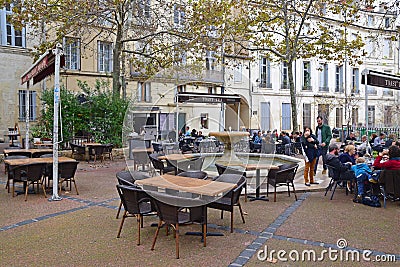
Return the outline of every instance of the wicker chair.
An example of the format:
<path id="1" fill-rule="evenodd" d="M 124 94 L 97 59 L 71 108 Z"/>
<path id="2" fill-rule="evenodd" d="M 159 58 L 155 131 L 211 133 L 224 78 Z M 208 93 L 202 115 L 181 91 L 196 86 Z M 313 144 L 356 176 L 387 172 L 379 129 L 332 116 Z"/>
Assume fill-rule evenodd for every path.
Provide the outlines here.
<path id="1" fill-rule="evenodd" d="M 143 223 L 143 216 L 148 215 L 154 215 L 154 210 L 150 202 L 150 198 L 145 191 L 139 188 L 131 186 L 121 185 L 117 185 L 116 187 L 125 210 L 122 218 L 120 226 L 118 231 L 117 238 L 121 237 L 120 236 L 125 219 L 129 217 L 136 217 L 137 221 L 137 228 L 138 234 L 137 245 L 140 245 L 140 229 Z"/>
<path id="2" fill-rule="evenodd" d="M 294 179 L 297 171 L 298 165 L 299 164 L 284 164 L 280 166 L 279 165 L 279 170 L 270 170 L 268 174 L 267 184 L 273 186 L 274 188 L 274 202 L 276 202 L 276 188 L 282 185 L 286 185 L 288 190 L 288 194 L 290 198 L 290 191 L 289 186 L 291 185 L 292 186 L 296 201 L 297 201 L 297 197 L 294 185 Z M 269 190 L 269 186 L 267 188 L 267 195 L 268 197 Z"/>
<path id="3" fill-rule="evenodd" d="M 149 155 L 149 158 L 155 170 L 158 170 L 160 173 L 160 175 L 171 172 L 175 172 L 175 166 L 174 166 L 167 164 L 167 166 L 164 165 L 164 162 L 157 158 L 161 155 L 160 154 L 154 153 L 153 153 Z"/>
<path id="4" fill-rule="evenodd" d="M 245 221 L 243 213 L 239 199 L 242 190 L 246 183 L 246 179 L 243 175 L 231 174 L 223 174 L 213 179 L 216 181 L 238 184 L 235 188 L 231 190 L 223 197 L 212 202 L 207 205 L 208 207 L 221 210 L 221 219 L 223 219 L 223 211 L 227 211 L 231 213 L 230 230 L 231 234 L 233 231 L 233 217 L 234 207 L 238 205 L 243 223 L 245 223 Z"/>
<path id="5" fill-rule="evenodd" d="M 135 180 L 139 180 L 149 178 L 150 176 L 144 173 L 140 172 L 136 172 L 136 171 L 132 173 L 129 171 L 121 171 L 116 174 L 116 175 L 118 182 L 120 185 L 131 186 L 136 187 L 135 182 Z M 122 205 L 122 201 L 121 201 L 117 212 L 116 219 L 118 219 Z"/>
<path id="6" fill-rule="evenodd" d="M 219 175 L 224 174 L 233 174 L 242 175 L 245 177 L 246 177 L 246 173 L 245 171 L 241 171 L 237 169 L 232 168 L 216 163 L 215 164 L 216 168 L 217 166 L 217 171 Z M 247 177 L 246 179 L 246 183 L 244 187 L 245 193 L 245 202 L 247 202 Z"/>
<path id="7" fill-rule="evenodd" d="M 59 176 L 59 180 L 58 182 L 60 190 L 61 190 L 61 186 L 63 182 L 70 182 L 70 189 L 73 189 L 71 188 L 71 184 L 73 181 L 77 195 L 79 195 L 79 193 L 76 184 L 75 178 L 75 174 L 77 169 L 77 165 L 80 163 L 76 161 L 73 162 L 60 162 L 58 165 Z"/>
<path id="8" fill-rule="evenodd" d="M 202 224 L 202 230 L 203 246 L 206 247 L 206 239 L 207 231 L 206 233 L 207 219 L 207 211 L 205 203 L 201 200 L 171 196 L 165 194 L 157 193 L 152 193 L 153 202 L 157 211 L 159 217 L 159 221 L 158 225 L 153 241 L 152 245 L 151 250 L 154 250 L 155 245 L 158 234 L 160 229 L 163 225 L 163 221 L 165 223 L 168 235 L 168 227 L 171 226 L 175 229 L 175 234 L 176 258 L 179 259 L 179 224 L 185 224 L 183 223 L 194 222 Z M 190 209 L 190 213 L 182 212 L 182 208 L 184 208 L 187 207 Z"/>
<path id="9" fill-rule="evenodd" d="M 27 201 L 27 198 L 29 185 L 40 184 L 42 187 L 45 198 L 47 198 L 43 182 L 43 175 L 44 169 L 46 165 L 45 163 L 30 163 L 32 164 L 20 165 L 15 167 L 9 170 L 12 174 L 13 185 L 12 190 L 13 198 L 15 195 L 15 183 L 18 182 L 23 183 L 25 191 L 25 201 Z"/>
<path id="10" fill-rule="evenodd" d="M 10 193 L 9 188 L 10 188 L 9 183 L 10 180 L 12 180 L 12 173 L 9 173 L 9 165 L 5 163 L 5 174 L 8 174 L 8 179 L 6 184 L 5 189 L 8 189 L 8 193 Z M 8 156 L 4 158 L 4 160 L 11 159 L 23 159 L 28 158 L 27 156 L 19 155 L 14 155 L 12 156 Z"/>

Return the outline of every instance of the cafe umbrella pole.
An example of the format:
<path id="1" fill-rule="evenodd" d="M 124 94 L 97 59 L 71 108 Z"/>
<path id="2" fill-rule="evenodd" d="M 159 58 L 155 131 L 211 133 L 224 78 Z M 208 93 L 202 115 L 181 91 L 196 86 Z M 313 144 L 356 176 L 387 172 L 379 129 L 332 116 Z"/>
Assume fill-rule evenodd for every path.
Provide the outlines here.
<path id="1" fill-rule="evenodd" d="M 60 86 L 59 82 L 60 62 L 60 58 L 62 54 L 62 46 L 58 43 L 52 51 L 55 56 L 55 66 L 54 70 L 55 74 L 54 97 L 54 109 L 53 140 L 53 194 L 49 201 L 58 201 L 63 199 L 58 195 L 58 136 L 59 107 L 60 101 Z"/>

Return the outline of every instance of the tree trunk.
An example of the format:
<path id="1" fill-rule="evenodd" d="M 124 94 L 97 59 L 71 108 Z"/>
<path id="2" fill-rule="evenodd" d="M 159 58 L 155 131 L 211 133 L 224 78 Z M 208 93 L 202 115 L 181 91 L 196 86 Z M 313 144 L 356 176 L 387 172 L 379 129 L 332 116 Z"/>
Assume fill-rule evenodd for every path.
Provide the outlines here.
<path id="1" fill-rule="evenodd" d="M 289 84 L 290 93 L 291 107 L 292 119 L 292 123 L 293 131 L 298 131 L 297 111 L 296 96 L 296 90 L 294 82 L 293 71 L 293 61 L 290 61 L 287 63 Z"/>
<path id="2" fill-rule="evenodd" d="M 120 57 L 122 50 L 122 41 L 121 43 L 122 37 L 122 31 L 123 33 L 122 27 L 124 27 L 120 24 L 118 24 L 116 37 L 115 44 L 113 51 L 113 72 L 112 76 L 113 78 L 113 93 L 114 97 L 120 97 L 121 86 L 120 77 L 121 72 L 120 67 Z"/>

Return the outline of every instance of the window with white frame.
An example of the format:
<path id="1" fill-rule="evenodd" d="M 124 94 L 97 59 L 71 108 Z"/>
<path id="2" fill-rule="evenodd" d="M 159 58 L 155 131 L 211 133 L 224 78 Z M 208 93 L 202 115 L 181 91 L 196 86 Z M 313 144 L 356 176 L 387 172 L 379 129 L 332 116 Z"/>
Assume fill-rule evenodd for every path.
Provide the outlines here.
<path id="1" fill-rule="evenodd" d="M 138 3 L 138 13 L 139 17 L 142 17 L 148 19 L 151 17 L 150 6 L 150 0 L 139 0 Z"/>
<path id="2" fill-rule="evenodd" d="M 177 91 L 177 92 L 181 93 L 182 92 L 186 92 L 186 85 L 179 85 L 176 87 Z"/>
<path id="3" fill-rule="evenodd" d="M 319 91 L 325 92 L 329 92 L 328 79 L 328 64 L 326 63 L 322 64 L 321 63 L 320 70 L 320 80 Z"/>
<path id="4" fill-rule="evenodd" d="M 318 115 L 322 117 L 323 118 L 323 122 L 324 124 L 328 124 L 329 112 L 330 107 L 329 104 L 318 104 Z"/>
<path id="5" fill-rule="evenodd" d="M 306 127 L 311 127 L 311 104 L 307 103 L 303 103 L 303 127 L 308 126 Z"/>
<path id="6" fill-rule="evenodd" d="M 261 128 L 265 130 L 271 129 L 270 123 L 271 119 L 271 106 L 270 102 L 261 102 L 260 105 L 260 110 L 261 124 Z"/>
<path id="7" fill-rule="evenodd" d="M 391 25 L 390 20 L 390 18 L 385 18 L 385 26 L 386 30 L 388 28 L 390 28 L 390 23 Z"/>
<path id="8" fill-rule="evenodd" d="M 358 111 L 359 113 L 358 108 L 354 108 L 353 106 L 352 111 L 352 124 L 353 126 L 357 126 L 359 119 L 358 113 Z"/>
<path id="9" fill-rule="evenodd" d="M 151 84 L 148 82 L 138 82 L 138 92 L 137 96 L 138 102 L 151 102 Z"/>
<path id="10" fill-rule="evenodd" d="M 291 108 L 290 103 L 282 103 L 282 115 L 281 113 L 282 119 L 282 130 L 290 130 L 291 128 Z"/>
<path id="11" fill-rule="evenodd" d="M 351 92 L 355 94 L 359 94 L 360 93 L 359 82 L 359 68 L 353 68 L 352 71 L 352 87 Z"/>
<path id="12" fill-rule="evenodd" d="M 344 79 L 343 74 L 343 65 L 337 65 L 335 69 L 335 92 L 343 92 L 343 83 Z"/>
<path id="13" fill-rule="evenodd" d="M 303 64 L 303 90 L 310 90 L 312 89 L 311 84 L 311 65 L 309 61 L 304 61 Z"/>
<path id="14" fill-rule="evenodd" d="M 216 64 L 215 52 L 213 51 L 207 50 L 206 53 L 206 59 L 205 57 L 206 63 L 206 69 L 209 70 L 215 70 L 215 62 Z"/>
<path id="15" fill-rule="evenodd" d="M 235 83 L 239 83 L 242 82 L 242 65 L 240 62 L 239 65 L 238 63 L 236 67 L 235 65 L 234 74 L 234 81 Z"/>
<path id="16" fill-rule="evenodd" d="M 214 86 L 209 87 L 207 88 L 208 94 L 217 94 L 217 88 Z"/>
<path id="17" fill-rule="evenodd" d="M 375 125 L 375 106 L 368 106 L 368 127 L 374 127 Z"/>
<path id="18" fill-rule="evenodd" d="M 185 21 L 185 12 L 184 7 L 178 4 L 174 4 L 174 26 L 178 28 L 183 27 L 184 27 Z"/>
<path id="19" fill-rule="evenodd" d="M 383 57 L 386 58 L 391 58 L 393 57 L 392 40 L 389 38 L 384 38 L 383 41 Z"/>
<path id="20" fill-rule="evenodd" d="M 386 88 L 382 88 L 382 92 L 383 96 L 393 96 L 393 89 Z M 384 70 L 384 73 L 392 74 L 392 71 L 390 70 Z"/>
<path id="21" fill-rule="evenodd" d="M 388 127 L 392 127 L 393 123 L 393 117 L 392 106 L 385 106 L 384 109 L 384 126 Z"/>
<path id="22" fill-rule="evenodd" d="M 367 18 L 367 26 L 371 27 L 374 26 L 374 16 L 372 15 L 368 15 Z"/>
<path id="23" fill-rule="evenodd" d="M 25 47 L 26 45 L 25 28 L 19 29 L 17 29 L 11 24 L 10 19 L 12 12 L 13 5 L 11 4 L 7 4 L 6 6 L 1 9 L 0 10 L 0 44 L 6 46 L 10 46 Z"/>
<path id="24" fill-rule="evenodd" d="M 336 126 L 334 127 L 338 128 L 341 128 L 343 124 L 343 108 L 336 108 Z"/>
<path id="25" fill-rule="evenodd" d="M 18 91 L 19 103 L 19 120 L 21 121 L 25 121 L 26 119 L 26 114 L 27 94 L 28 90 L 20 90 Z M 33 91 L 29 90 L 29 120 L 32 121 L 36 120 L 37 116 L 36 115 L 36 91 Z"/>
<path id="26" fill-rule="evenodd" d="M 112 43 L 99 41 L 98 44 L 98 71 L 101 72 L 112 72 L 113 56 L 113 50 Z"/>
<path id="27" fill-rule="evenodd" d="M 261 57 L 260 62 L 260 75 L 259 79 L 260 83 L 260 87 L 265 88 L 272 88 L 271 79 L 271 68 L 270 61 L 265 57 Z"/>
<path id="28" fill-rule="evenodd" d="M 174 50 L 174 65 L 180 66 L 182 65 L 186 65 L 187 61 L 187 53 L 186 51 L 178 50 Z"/>
<path id="29" fill-rule="evenodd" d="M 281 89 L 289 89 L 288 71 L 288 66 L 286 62 L 283 62 L 282 65 L 282 69 L 281 73 L 282 75 L 281 79 L 282 77 Z"/>
<path id="30" fill-rule="evenodd" d="M 64 38 L 64 48 L 65 62 L 65 66 L 67 69 L 74 70 L 79 70 L 80 68 L 80 41 L 79 39 L 71 38 L 66 38 L 68 37 Z"/>
<path id="31" fill-rule="evenodd" d="M 366 40 L 366 51 L 369 56 L 373 56 L 375 48 L 375 43 L 373 38 L 371 37 L 367 37 Z"/>

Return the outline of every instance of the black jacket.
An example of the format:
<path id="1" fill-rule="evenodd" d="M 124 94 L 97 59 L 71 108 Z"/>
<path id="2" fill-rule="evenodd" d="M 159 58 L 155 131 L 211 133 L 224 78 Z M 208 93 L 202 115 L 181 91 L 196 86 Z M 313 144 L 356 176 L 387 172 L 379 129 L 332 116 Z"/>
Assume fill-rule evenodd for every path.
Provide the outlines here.
<path id="1" fill-rule="evenodd" d="M 330 173 L 330 177 L 331 176 L 336 180 L 340 178 L 342 179 L 351 178 L 355 178 L 354 172 L 350 170 L 351 166 L 350 164 L 343 164 L 339 159 L 337 156 L 331 154 L 327 154 L 326 159 L 326 164 L 334 168 L 333 170 L 333 174 Z"/>

